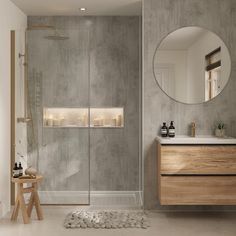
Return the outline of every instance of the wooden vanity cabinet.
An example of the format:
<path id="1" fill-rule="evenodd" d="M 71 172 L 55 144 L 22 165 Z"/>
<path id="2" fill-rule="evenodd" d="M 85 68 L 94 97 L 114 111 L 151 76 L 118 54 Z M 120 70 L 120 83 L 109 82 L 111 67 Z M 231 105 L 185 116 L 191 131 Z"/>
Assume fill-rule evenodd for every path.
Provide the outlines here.
<path id="1" fill-rule="evenodd" d="M 236 145 L 168 145 L 164 145 L 157 141 L 158 165 L 158 196 L 161 205 L 236 205 Z"/>

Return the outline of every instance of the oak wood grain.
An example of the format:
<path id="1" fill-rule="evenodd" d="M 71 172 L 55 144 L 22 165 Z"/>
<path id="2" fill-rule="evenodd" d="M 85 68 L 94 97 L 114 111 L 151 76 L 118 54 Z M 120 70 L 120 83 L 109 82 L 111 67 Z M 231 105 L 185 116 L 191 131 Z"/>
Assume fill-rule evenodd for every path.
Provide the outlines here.
<path id="1" fill-rule="evenodd" d="M 30 219 L 33 207 L 34 204 L 35 206 L 36 211 L 38 219 L 39 220 L 43 220 L 43 215 L 38 194 L 38 183 L 44 178 L 41 176 L 37 176 L 36 178 L 32 179 L 26 179 L 12 178 L 12 182 L 17 184 L 17 192 L 16 203 L 12 213 L 11 220 L 13 221 L 17 220 L 19 209 L 21 209 L 23 220 L 25 224 L 26 224 L 30 223 Z M 27 208 L 24 197 L 24 193 L 31 193 L 30 200 Z M 31 184 L 32 186 L 23 188 L 23 184 Z"/>
<path id="2" fill-rule="evenodd" d="M 14 183 L 20 184 L 21 183 L 28 183 L 26 184 L 34 183 L 42 181 L 43 177 L 44 176 L 39 175 L 37 176 L 35 177 L 37 178 L 27 179 L 14 178 L 13 177 L 11 181 Z"/>
<path id="3" fill-rule="evenodd" d="M 161 146 L 161 174 L 222 174 L 236 174 L 236 145 L 202 145 L 201 146 L 195 145 L 188 145 L 184 146 L 180 145 L 167 145 L 165 146 Z"/>
<path id="4" fill-rule="evenodd" d="M 161 196 L 160 201 L 161 205 L 236 205 L 236 176 L 187 176 L 189 177 L 181 176 L 161 176 Z"/>
<path id="5" fill-rule="evenodd" d="M 157 168 L 158 172 L 157 170 L 158 176 L 157 181 L 158 193 L 158 197 L 160 200 L 161 196 L 161 145 L 158 141 L 157 146 Z"/>
<path id="6" fill-rule="evenodd" d="M 18 187 L 18 195 L 20 208 L 21 210 L 24 223 L 27 224 L 30 222 L 30 219 L 27 212 L 27 208 L 25 202 L 25 200 L 23 194 L 23 183 L 20 183 Z"/>
<path id="7" fill-rule="evenodd" d="M 157 145 L 158 171 L 158 196 L 161 205 L 236 205 L 236 175 L 236 149 L 236 145 L 161 145 L 158 141 Z"/>

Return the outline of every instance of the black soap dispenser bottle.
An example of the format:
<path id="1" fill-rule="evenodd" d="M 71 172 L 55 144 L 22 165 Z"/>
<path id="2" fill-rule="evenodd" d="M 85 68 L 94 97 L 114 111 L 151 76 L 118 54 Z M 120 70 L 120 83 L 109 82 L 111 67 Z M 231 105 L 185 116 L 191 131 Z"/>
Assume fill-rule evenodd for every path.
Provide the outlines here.
<path id="1" fill-rule="evenodd" d="M 19 170 L 16 162 L 15 165 L 13 169 L 13 175 L 12 173 L 13 178 L 18 178 L 19 176 Z"/>
<path id="2" fill-rule="evenodd" d="M 19 169 L 18 167 L 19 171 L 19 176 L 23 176 L 23 168 L 21 164 L 21 161 L 19 164 Z"/>
<path id="3" fill-rule="evenodd" d="M 174 136 L 175 138 L 175 130 L 174 123 L 172 120 L 169 127 L 169 137 L 173 138 Z"/>
<path id="4" fill-rule="evenodd" d="M 166 125 L 166 122 L 163 122 L 163 126 L 161 128 L 161 136 L 163 137 L 167 137 L 168 135 L 168 129 Z"/>

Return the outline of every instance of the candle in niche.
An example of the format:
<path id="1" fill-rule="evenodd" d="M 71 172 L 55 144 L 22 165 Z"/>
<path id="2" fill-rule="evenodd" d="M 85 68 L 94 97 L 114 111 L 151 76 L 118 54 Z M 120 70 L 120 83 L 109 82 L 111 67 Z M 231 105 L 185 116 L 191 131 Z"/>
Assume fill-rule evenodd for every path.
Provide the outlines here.
<path id="1" fill-rule="evenodd" d="M 93 121 L 93 125 L 96 126 L 100 126 L 100 123 L 99 118 L 95 118 Z"/>
<path id="2" fill-rule="evenodd" d="M 46 119 L 46 125 L 49 126 L 53 126 L 53 116 L 50 115 L 48 119 Z"/>
<path id="3" fill-rule="evenodd" d="M 54 119 L 53 122 L 53 126 L 60 126 L 60 119 Z"/>
<path id="4" fill-rule="evenodd" d="M 110 121 L 112 121 L 111 126 L 115 127 L 116 125 L 117 127 L 117 120 L 118 119 L 114 118 Z"/>
<path id="5" fill-rule="evenodd" d="M 122 115 L 118 115 L 117 118 L 117 126 L 121 127 L 122 125 Z"/>
<path id="6" fill-rule="evenodd" d="M 59 120 L 59 124 L 60 126 L 64 126 L 65 122 L 65 118 L 62 116 L 60 116 L 58 120 Z"/>
<path id="7" fill-rule="evenodd" d="M 100 118 L 95 118 L 93 121 L 93 125 L 96 126 L 103 126 L 104 124 L 104 119 L 99 117 Z"/>

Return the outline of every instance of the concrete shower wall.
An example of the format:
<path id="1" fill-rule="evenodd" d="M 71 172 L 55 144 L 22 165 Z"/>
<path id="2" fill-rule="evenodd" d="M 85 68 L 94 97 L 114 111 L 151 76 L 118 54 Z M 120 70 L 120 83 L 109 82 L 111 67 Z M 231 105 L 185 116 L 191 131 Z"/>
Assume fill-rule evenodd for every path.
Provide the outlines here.
<path id="1" fill-rule="evenodd" d="M 39 158 L 37 162 L 37 152 L 32 133 L 32 127 L 28 125 L 28 142 L 29 164 L 37 166 L 46 177 L 40 190 L 49 191 L 77 191 L 88 190 L 89 183 L 88 160 L 89 148 L 91 157 L 90 164 L 90 178 L 91 190 L 106 191 L 138 191 L 140 187 L 139 135 L 140 131 L 139 123 L 140 119 L 140 68 L 139 64 L 140 42 L 140 21 L 138 17 L 28 17 L 28 25 L 46 24 L 55 26 L 63 34 L 68 35 L 70 39 L 62 42 L 46 40 L 42 38 L 54 32 L 47 30 L 36 30 L 28 32 L 29 60 L 29 82 L 32 113 L 34 122 L 36 140 L 39 144 Z M 90 134 L 87 129 L 42 129 L 42 110 L 43 106 L 54 107 L 78 107 L 89 106 L 94 107 L 124 107 L 125 113 L 125 127 L 121 129 L 91 129 Z"/>
<path id="2" fill-rule="evenodd" d="M 175 121 L 177 134 L 188 134 L 188 126 L 191 121 L 195 121 L 197 126 L 197 134 L 208 134 L 213 132 L 214 122 L 221 120 L 227 124 L 227 134 L 236 137 L 236 45 L 236 2 L 233 0 L 226 0 L 222 1 L 218 0 L 144 0 L 143 17 L 144 46 L 143 71 L 143 139 L 144 165 L 144 203 L 146 208 L 151 209 L 165 209 L 172 210 L 181 209 L 203 209 L 198 207 L 169 207 L 162 207 L 158 204 L 157 195 L 157 174 L 156 147 L 155 138 L 163 121 Z M 160 41 L 171 32 L 183 26 L 198 26 L 203 27 L 212 31 L 219 35 L 223 40 L 228 48 L 231 55 L 232 66 L 230 79 L 228 84 L 219 96 L 207 103 L 196 105 L 187 105 L 176 102 L 163 93 L 161 89 L 156 84 L 153 73 L 152 62 L 155 50 Z M 204 209 L 216 209 L 216 207 L 205 207 Z"/>

